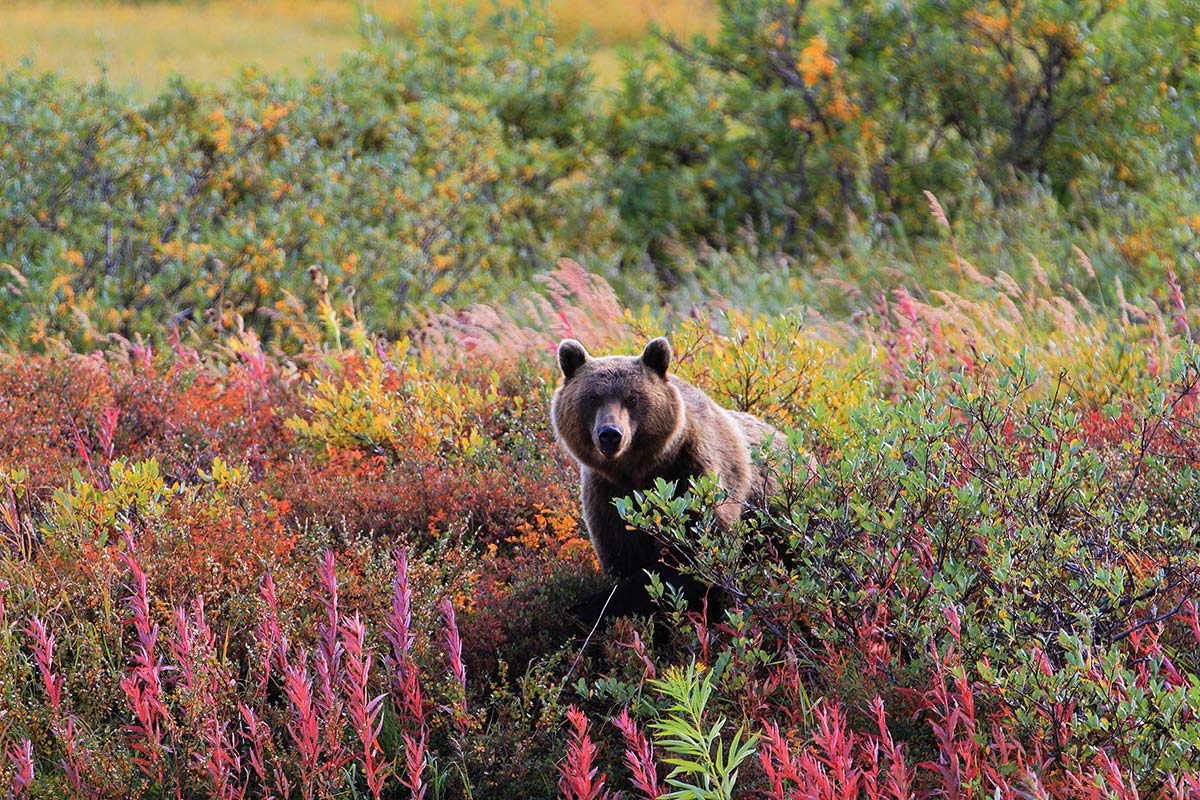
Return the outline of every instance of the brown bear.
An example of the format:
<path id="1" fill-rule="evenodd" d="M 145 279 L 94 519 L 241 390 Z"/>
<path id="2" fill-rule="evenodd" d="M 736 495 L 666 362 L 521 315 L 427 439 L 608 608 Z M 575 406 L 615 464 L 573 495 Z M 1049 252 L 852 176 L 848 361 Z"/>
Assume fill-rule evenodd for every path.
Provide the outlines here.
<path id="1" fill-rule="evenodd" d="M 645 569 L 661 569 L 660 548 L 649 534 L 628 528 L 612 501 L 651 487 L 657 478 L 675 482 L 679 491 L 686 490 L 690 479 L 712 472 L 728 498 L 715 510 L 719 525 L 728 529 L 746 510 L 763 507 L 776 488 L 776 480 L 767 467 L 752 462 L 752 447 L 774 447 L 781 453 L 786 439 L 773 428 L 749 414 L 724 409 L 696 387 L 668 373 L 672 357 L 671 346 L 664 337 L 650 341 L 640 356 L 591 357 L 579 342 L 569 338 L 560 343 L 557 353 L 564 381 L 552 400 L 551 419 L 557 437 L 581 467 L 583 517 L 602 570 L 621 581 L 643 583 Z"/>

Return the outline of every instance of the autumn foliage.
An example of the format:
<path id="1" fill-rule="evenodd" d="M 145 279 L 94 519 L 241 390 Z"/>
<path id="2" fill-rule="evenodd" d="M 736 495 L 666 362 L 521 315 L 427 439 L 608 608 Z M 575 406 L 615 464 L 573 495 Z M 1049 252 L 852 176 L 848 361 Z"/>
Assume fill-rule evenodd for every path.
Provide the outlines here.
<path id="1" fill-rule="evenodd" d="M 720 1 L 720 30 L 702 41 L 661 40 L 629 59 L 619 89 L 598 94 L 582 47 L 560 43 L 536 9 L 506 9 L 486 33 L 470 14 L 434 14 L 408 39 L 375 29 L 359 54 L 301 81 L 248 73 L 230 88 L 175 83 L 149 104 L 20 69 L 0 80 L 0 233 L 0 781 L 6 797 L 433 798 L 1200 798 L 1200 357 L 1197 350 L 1196 31 L 1185 3 L 938 2 L 834 4 Z M 578 471 L 554 441 L 548 418 L 557 341 L 570 335 L 598 353 L 631 352 L 657 334 L 671 337 L 677 372 L 723 405 L 766 418 L 820 465 L 811 479 L 782 457 L 780 491 L 768 510 L 725 532 L 711 522 L 722 492 L 710 479 L 654 487 L 618 501 L 627 522 L 652 532 L 688 575 L 712 589 L 698 604 L 652 575 L 653 614 L 591 619 L 609 594 L 579 516 Z"/>
<path id="2" fill-rule="evenodd" d="M 708 309 L 659 319 L 606 311 L 615 302 L 605 283 L 564 261 L 537 302 L 430 319 L 419 340 L 374 343 L 357 322 L 297 357 L 269 353 L 249 333 L 206 352 L 177 341 L 158 347 L 119 341 L 89 355 L 6 355 L 0 372 L 7 432 L 2 453 L 4 755 L 13 796 L 53 793 L 257 797 L 529 795 L 600 798 L 625 785 L 643 796 L 993 796 L 1187 796 L 1197 788 L 1197 546 L 1195 526 L 1197 370 L 1186 335 L 1190 311 L 1141 310 L 1147 322 L 1114 321 L 1080 301 L 982 276 L 975 297 L 886 295 L 853 327 Z M 787 485 L 772 514 L 739 530 L 735 547 L 702 523 L 712 488 L 701 483 L 681 499 L 649 492 L 626 509 L 726 595 L 727 611 L 714 619 L 690 612 L 664 587 L 658 616 L 614 621 L 589 638 L 567 610 L 603 585 L 578 518 L 575 474 L 552 440 L 544 410 L 555 381 L 552 344 L 568 331 L 608 348 L 661 325 L 672 331 L 683 373 L 731 405 L 773 418 L 823 463 L 816 482 Z"/>

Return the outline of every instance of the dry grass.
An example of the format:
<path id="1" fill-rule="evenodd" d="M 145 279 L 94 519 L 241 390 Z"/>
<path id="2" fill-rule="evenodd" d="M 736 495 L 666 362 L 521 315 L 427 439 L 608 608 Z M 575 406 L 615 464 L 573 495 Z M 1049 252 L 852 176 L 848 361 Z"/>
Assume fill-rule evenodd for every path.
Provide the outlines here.
<path id="1" fill-rule="evenodd" d="M 227 79 L 243 67 L 254 66 L 273 72 L 303 73 L 315 63 L 331 64 L 358 44 L 358 5 L 348 0 L 214 0 L 205 3 L 155 2 L 138 5 L 80 0 L 3 0 L 3 35 L 0 39 L 0 70 L 15 66 L 27 56 L 37 69 L 59 71 L 74 78 L 96 78 L 104 69 L 113 83 L 145 96 L 160 87 L 172 72 L 193 80 L 210 83 Z M 600 47 L 595 64 L 602 80 L 612 79 L 617 68 L 615 46 L 640 42 L 651 20 L 683 35 L 714 30 L 717 22 L 710 0 L 616 0 L 604 3 L 555 0 L 549 3 L 551 15 L 563 36 L 572 37 L 587 29 Z M 368 4 L 379 18 L 404 30 L 412 29 L 421 15 L 421 0 L 377 0 Z"/>

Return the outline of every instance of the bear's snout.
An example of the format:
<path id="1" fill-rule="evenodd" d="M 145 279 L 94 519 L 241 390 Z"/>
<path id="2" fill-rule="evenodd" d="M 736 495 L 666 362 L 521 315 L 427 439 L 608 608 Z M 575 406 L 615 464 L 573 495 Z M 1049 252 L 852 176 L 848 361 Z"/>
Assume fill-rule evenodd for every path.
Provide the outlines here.
<path id="1" fill-rule="evenodd" d="M 620 450 L 623 434 L 620 428 L 614 425 L 602 425 L 597 432 L 597 440 L 598 448 L 607 456 L 613 456 Z"/>

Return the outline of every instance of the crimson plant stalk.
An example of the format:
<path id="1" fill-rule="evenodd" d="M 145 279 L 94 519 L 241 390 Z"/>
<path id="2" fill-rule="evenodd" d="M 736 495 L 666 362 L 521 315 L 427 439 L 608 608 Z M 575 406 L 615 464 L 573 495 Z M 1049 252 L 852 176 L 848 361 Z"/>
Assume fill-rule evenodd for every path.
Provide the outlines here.
<path id="1" fill-rule="evenodd" d="M 365 645 L 365 628 L 359 616 L 355 615 L 342 623 L 342 646 L 346 656 L 346 668 L 343 680 L 347 697 L 347 708 L 349 720 L 362 748 L 359 760 L 362 766 L 369 791 L 375 800 L 379 799 L 385 781 L 392 768 L 392 763 L 382 759 L 383 749 L 379 742 L 383 722 L 382 715 L 382 704 L 387 694 L 370 697 L 368 687 L 372 658 Z"/>

